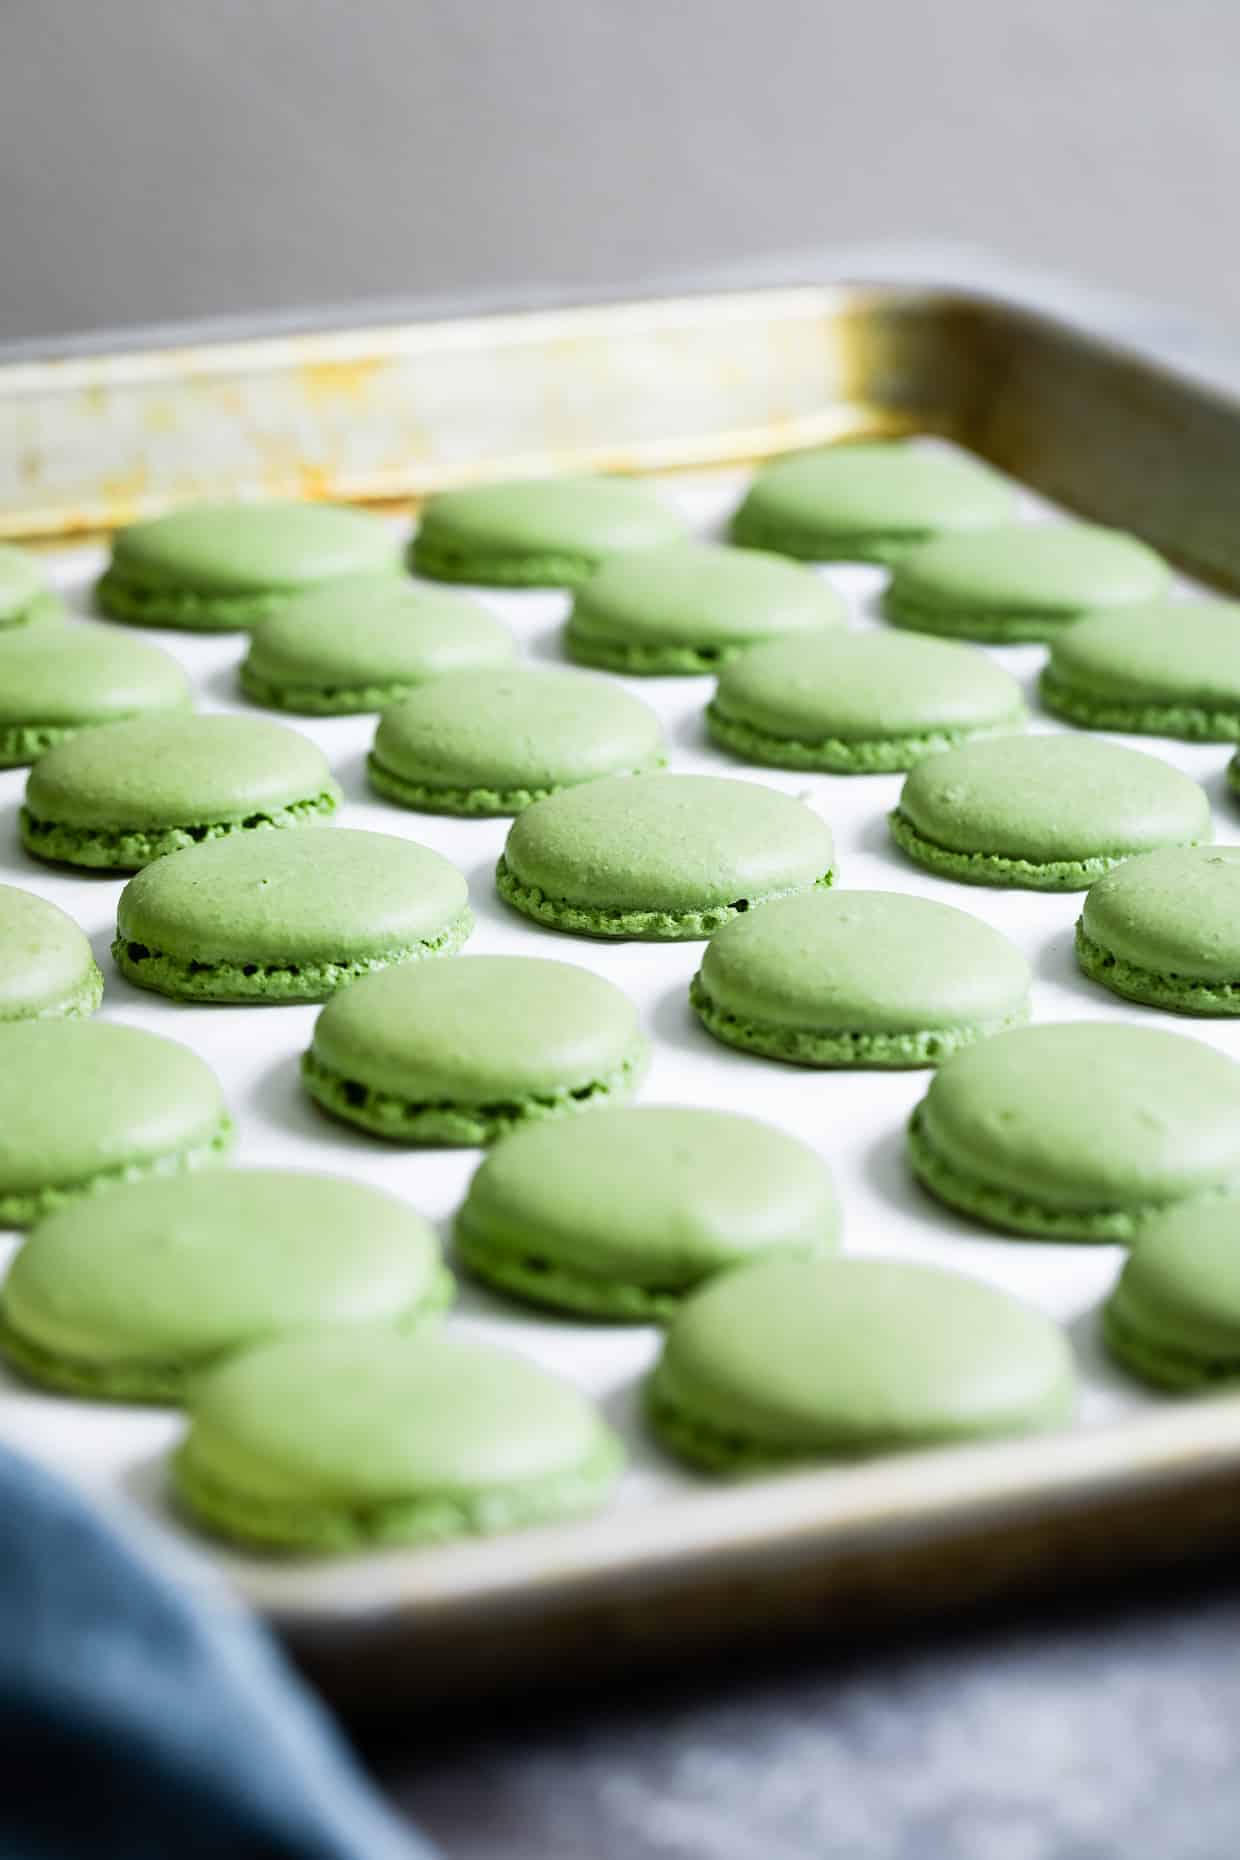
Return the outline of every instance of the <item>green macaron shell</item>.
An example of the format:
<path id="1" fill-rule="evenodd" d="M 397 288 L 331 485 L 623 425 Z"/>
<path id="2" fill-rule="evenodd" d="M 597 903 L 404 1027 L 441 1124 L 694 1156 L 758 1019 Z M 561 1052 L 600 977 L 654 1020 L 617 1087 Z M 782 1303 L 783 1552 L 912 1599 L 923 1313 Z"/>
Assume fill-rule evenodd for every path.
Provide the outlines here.
<path id="1" fill-rule="evenodd" d="M 48 591 L 39 565 L 35 557 L 18 548 L 0 543 L 0 628 L 21 627 L 61 613 L 60 601 Z"/>
<path id="2" fill-rule="evenodd" d="M 366 978 L 335 995 L 321 1012 L 302 1068 L 309 1095 L 334 1115 L 397 1142 L 459 1145 L 487 1143 L 522 1123 L 584 1110 L 631 1091 L 643 1075 L 649 1054 L 633 1005 L 613 984 L 575 965 L 526 957 L 465 956 L 449 963 L 403 965 Z"/>
<path id="3" fill-rule="evenodd" d="M 837 1249 L 840 1218 L 830 1174 L 813 1150 L 771 1125 L 738 1114 L 706 1109 L 655 1106 L 605 1108 L 580 1123 L 535 1125 L 506 1139 L 488 1154 L 475 1174 L 456 1222 L 457 1251 L 476 1275 L 531 1302 L 607 1319 L 650 1321 L 669 1316 L 685 1293 L 711 1275 L 753 1257 L 778 1252 L 808 1255 Z"/>
<path id="4" fill-rule="evenodd" d="M 1187 740 L 1240 741 L 1240 604 L 1205 600 L 1156 602 L 1107 614 L 1088 615 L 1054 641 L 1039 685 L 1045 708 L 1085 727 L 1172 736 Z"/>
<path id="5" fill-rule="evenodd" d="M 71 1200 L 156 1174 L 170 1174 L 220 1160 L 231 1146 L 232 1128 L 215 1076 L 198 1057 L 181 1044 L 134 1028 L 99 1020 L 48 1019 L 0 1024 L 0 1226 L 27 1226 Z"/>
<path id="6" fill-rule="evenodd" d="M 96 586 L 97 602 L 106 613 L 126 623 L 207 631 L 249 627 L 270 615 L 296 591 L 341 577 L 400 572 L 399 547 L 388 524 L 372 514 L 325 504 L 276 502 L 202 504 L 130 526 L 114 536 L 110 565 Z"/>
<path id="7" fill-rule="evenodd" d="M 568 477 L 507 482 L 437 493 L 424 506 L 410 554 L 415 570 L 434 579 L 504 586 L 578 586 L 615 552 L 656 546 L 684 538 L 685 524 L 647 484 L 610 477 Z"/>
<path id="8" fill-rule="evenodd" d="M 47 623 L 0 633 L 0 766 L 16 766 L 34 761 L 50 747 L 83 729 L 141 714 L 185 710 L 191 698 L 185 674 L 175 660 L 157 648 L 117 630 L 95 625 Z"/>
<path id="9" fill-rule="evenodd" d="M 909 1126 L 909 1155 L 915 1173 L 935 1197 L 995 1228 L 1065 1240 L 1130 1242 L 1146 1222 L 1173 1204 L 1218 1194 L 1240 1183 L 1240 1066 L 1208 1045 L 1179 1034 L 1109 1021 L 1031 1026 L 1004 1033 L 957 1054 L 936 1073 Z"/>
<path id="10" fill-rule="evenodd" d="M 169 853 L 245 830 L 311 825 L 332 817 L 340 794 L 321 752 L 307 737 L 266 719 L 221 715 L 158 715 L 131 719 L 81 733 L 41 756 L 29 776 L 20 822 L 23 845 L 37 858 L 98 868 L 135 869 Z"/>
<path id="11" fill-rule="evenodd" d="M 688 542 L 634 552 L 611 559 L 578 591 L 563 637 L 570 658 L 630 675 L 707 673 L 758 643 L 791 635 L 799 637 L 846 621 L 845 602 L 826 580 L 780 557 L 707 543 Z"/>
<path id="12" fill-rule="evenodd" d="M 910 548 L 942 531 L 970 530 L 1004 521 L 1014 513 L 1014 492 L 985 466 L 964 455 L 898 442 L 844 444 L 781 458 L 759 471 L 732 520 L 731 535 L 735 543 L 813 560 L 896 561 Z"/>
<path id="13" fill-rule="evenodd" d="M 909 774 L 889 823 L 894 840 L 911 858 L 941 875 L 965 883 L 1055 891 L 1083 890 L 1118 862 L 1165 845 L 1192 845 L 1210 840 L 1213 830 L 1208 802 L 1202 788 L 1168 764 L 1145 753 L 1083 736 L 1063 734 L 995 738 L 977 741 L 924 761 Z"/>
<path id="14" fill-rule="evenodd" d="M 800 802 L 759 783 L 690 775 L 655 774 L 585 784 L 536 803 L 513 822 L 497 872 L 497 890 L 515 909 L 549 927 L 592 936 L 661 940 L 702 939 L 739 913 L 771 898 L 832 883 L 834 856 L 832 837 L 824 822 Z"/>
<path id="15" fill-rule="evenodd" d="M 72 1204 L 39 1225 L 16 1255 L 0 1295 L 0 1347 L 32 1380 L 100 1400 L 176 1401 L 192 1376 L 225 1356 L 280 1332 L 318 1325 L 373 1321 L 408 1323 L 441 1306 L 452 1293 L 434 1229 L 397 1198 L 364 1184 L 322 1175 L 270 1170 L 220 1170 L 199 1179 L 149 1180 L 118 1191 L 99 1205 Z"/>
<path id="16" fill-rule="evenodd" d="M 711 736 L 746 759 L 778 766 L 857 774 L 901 770 L 976 736 L 1017 731 L 1024 727 L 1025 711 L 1018 682 L 986 655 L 967 646 L 874 631 L 816 635 L 758 646 L 724 668 L 706 715 Z"/>
<path id="17" fill-rule="evenodd" d="M 1023 956 L 1004 936 L 969 914 L 929 900 L 895 892 L 829 891 L 780 900 L 731 921 L 711 939 L 690 989 L 690 1001 L 709 1032 L 728 1045 L 805 1066 L 901 1068 L 938 1064 L 961 1047 L 1028 1019 L 1031 972 Z"/>
<path id="18" fill-rule="evenodd" d="M 205 1374 L 191 1391 L 189 1433 L 174 1459 L 173 1474 L 181 1499 L 205 1527 L 242 1541 L 327 1552 L 398 1543 L 429 1543 L 471 1534 L 485 1535 L 587 1513 L 603 1503 L 623 1464 L 621 1445 L 585 1397 L 529 1360 L 443 1328 L 406 1335 L 393 1327 L 359 1325 L 285 1337 L 244 1352 Z"/>
<path id="19" fill-rule="evenodd" d="M 381 716 L 368 766 L 371 783 L 384 796 L 416 810 L 466 815 L 512 814 L 562 788 L 608 775 L 638 773 L 663 765 L 663 733 L 655 712 L 613 682 L 568 670 L 515 665 L 446 675 L 408 697 Z"/>
<path id="20" fill-rule="evenodd" d="M 761 1262 L 725 1275 L 687 1299 L 669 1325 L 662 1354 L 646 1386 L 647 1414 L 657 1434 L 675 1453 L 721 1473 L 742 1473 L 820 1458 L 847 1457 L 1052 1429 L 1069 1421 L 1075 1404 L 1075 1377 L 1068 1343 L 1052 1320 L 988 1284 L 935 1267 L 873 1257 Z"/>
<path id="21" fill-rule="evenodd" d="M 1240 1015 L 1240 847 L 1166 848 L 1120 865 L 1090 888 L 1076 930 L 1077 956 L 1083 971 L 1119 995 L 1186 1014 Z"/>
<path id="22" fill-rule="evenodd" d="M 86 936 L 70 917 L 47 900 L 18 888 L 0 885 L 0 1023 L 25 1020 L 89 1018 L 99 1007 L 103 992 L 103 979 Z"/>
<path id="23" fill-rule="evenodd" d="M 1055 523 L 1006 523 L 979 534 L 938 538 L 905 556 L 898 564 L 884 596 L 884 615 L 896 625 L 914 630 L 1001 643 L 1051 639 L 1090 611 L 1134 606 L 1157 600 L 1167 589 L 1171 573 L 1151 548 L 1125 533 L 1083 524 Z"/>
<path id="24" fill-rule="evenodd" d="M 1221 1197 L 1209 1203 L 1171 1211 L 1144 1229 L 1101 1313 L 1102 1335 L 1112 1355 L 1144 1380 L 1172 1389 L 1197 1390 L 1240 1379 L 1240 1199 Z"/>
<path id="25" fill-rule="evenodd" d="M 341 986 L 396 963 L 456 952 L 472 929 L 466 880 L 445 858 L 413 842 L 385 834 L 342 829 L 326 835 L 238 835 L 192 848 L 147 866 L 128 883 L 119 900 L 113 955 L 121 971 L 137 985 L 187 1001 L 317 1001 Z"/>
<path id="26" fill-rule="evenodd" d="M 272 708 L 320 716 L 383 710 L 426 682 L 447 673 L 488 669 L 512 659 L 516 645 L 510 630 L 474 601 L 387 575 L 336 581 L 293 597 L 254 630 L 238 675 L 243 692 L 254 701 Z"/>

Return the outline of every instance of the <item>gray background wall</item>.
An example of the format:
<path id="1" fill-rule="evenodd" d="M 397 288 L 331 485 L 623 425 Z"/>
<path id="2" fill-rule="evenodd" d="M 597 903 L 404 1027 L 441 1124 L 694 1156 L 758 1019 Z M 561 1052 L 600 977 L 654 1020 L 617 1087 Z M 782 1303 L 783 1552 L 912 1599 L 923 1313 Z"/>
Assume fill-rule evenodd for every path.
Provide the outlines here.
<path id="1" fill-rule="evenodd" d="M 1240 320 L 1240 2 L 1218 0 L 864 0 L 362 0 L 0 0 L 0 340 L 127 324 L 383 299 L 638 286 L 652 276 L 734 264 L 779 251 L 947 239 L 1226 319 Z"/>

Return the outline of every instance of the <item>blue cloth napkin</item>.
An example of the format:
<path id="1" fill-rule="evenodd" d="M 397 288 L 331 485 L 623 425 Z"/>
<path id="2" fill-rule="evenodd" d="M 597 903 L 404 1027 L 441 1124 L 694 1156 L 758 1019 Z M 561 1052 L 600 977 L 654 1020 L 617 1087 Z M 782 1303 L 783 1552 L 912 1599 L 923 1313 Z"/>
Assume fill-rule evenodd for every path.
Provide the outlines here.
<path id="1" fill-rule="evenodd" d="M 395 1821 L 358 1771 L 333 1727 L 257 1623 L 227 1603 L 196 1602 L 77 1496 L 40 1468 L 0 1448 L 0 1860 L 433 1860 L 432 1848 Z"/>

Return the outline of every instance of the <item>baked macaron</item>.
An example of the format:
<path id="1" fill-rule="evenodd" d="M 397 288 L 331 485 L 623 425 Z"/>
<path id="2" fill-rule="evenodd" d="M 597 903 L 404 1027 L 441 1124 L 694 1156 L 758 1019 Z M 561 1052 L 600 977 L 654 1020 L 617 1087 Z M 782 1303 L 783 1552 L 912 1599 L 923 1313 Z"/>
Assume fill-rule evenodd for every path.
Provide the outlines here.
<path id="1" fill-rule="evenodd" d="M 1036 1025 L 1005 1032 L 957 1054 L 937 1071 L 909 1126 L 909 1156 L 914 1173 L 935 1198 L 995 1229 L 1062 1240 L 1127 1243 L 1166 1208 L 1240 1187 L 1240 1064 L 1194 1038 L 1125 1023 L 1085 1021 Z"/>
<path id="2" fill-rule="evenodd" d="M 104 981 L 85 934 L 67 914 L 41 897 L 18 888 L 0 884 L 0 1023 L 25 1020 L 89 1018 L 101 1004 Z"/>
<path id="3" fill-rule="evenodd" d="M 976 741 L 926 760 L 910 772 L 889 822 L 893 841 L 914 861 L 943 877 L 970 884 L 1052 891 L 1083 890 L 1120 861 L 1162 846 L 1208 843 L 1214 830 L 1204 790 L 1180 771 L 1153 756 L 1081 735 L 1043 734 Z"/>
<path id="4" fill-rule="evenodd" d="M 320 1012 L 301 1068 L 305 1089 L 324 1110 L 373 1134 L 406 1144 L 471 1145 L 488 1143 L 521 1124 L 583 1111 L 630 1094 L 645 1072 L 649 1051 L 633 1005 L 619 989 L 590 971 L 565 963 L 525 957 L 464 956 L 445 964 L 407 964 L 367 977 L 336 994 Z"/>
<path id="5" fill-rule="evenodd" d="M 686 525 L 648 484 L 618 477 L 582 476 L 502 482 L 434 494 L 424 504 L 411 550 L 411 562 L 417 572 L 433 579 L 499 586 L 577 586 L 595 572 L 608 557 L 622 551 L 651 547 L 683 539 Z"/>
<path id="6" fill-rule="evenodd" d="M 771 1254 L 813 1255 L 837 1250 L 840 1216 L 829 1170 L 815 1152 L 785 1132 L 750 1117 L 710 1109 L 654 1106 L 605 1108 L 581 1122 L 534 1125 L 507 1138 L 488 1153 L 474 1176 L 455 1228 L 458 1257 L 477 1277 L 528 1302 L 606 1320 L 658 1321 L 671 1315 L 685 1294 L 716 1273 Z"/>
<path id="7" fill-rule="evenodd" d="M 96 599 L 104 612 L 125 623 L 199 631 L 225 631 L 250 627 L 271 614 L 292 595 L 304 589 L 344 577 L 401 572 L 399 544 L 389 524 L 371 513 L 319 503 L 275 502 L 199 504 L 129 526 L 114 535 L 109 565 L 96 586 Z"/>
<path id="8" fill-rule="evenodd" d="M 1057 1324 L 991 1284 L 933 1266 L 882 1258 L 852 1257 L 755 1263 L 724 1275 L 686 1299 L 670 1322 L 659 1359 L 645 1386 L 647 1415 L 658 1437 L 674 1454 L 722 1474 L 745 1474 L 815 1460 L 846 1459 L 950 1443 L 1049 1431 L 1068 1423 L 1075 1405 L 1076 1385 L 1071 1350 Z"/>
<path id="9" fill-rule="evenodd" d="M 690 1002 L 708 1031 L 722 1043 L 759 1055 L 814 1067 L 909 1068 L 939 1064 L 958 1049 L 1028 1019 L 1032 976 L 1027 961 L 1007 938 L 967 912 L 901 892 L 816 891 L 767 904 L 724 925 L 710 941 L 690 988 Z"/>
<path id="10" fill-rule="evenodd" d="M 498 892 L 514 909 L 548 927 L 580 935 L 651 940 L 706 938 L 731 918 L 772 898 L 832 883 L 835 857 L 831 833 L 820 817 L 798 801 L 760 783 L 682 774 L 657 774 L 587 783 L 537 802 L 514 821 L 496 872 Z"/>
<path id="11" fill-rule="evenodd" d="M 154 1175 L 170 1174 L 220 1161 L 231 1146 L 232 1128 L 216 1078 L 202 1060 L 180 1043 L 131 1027 L 104 1020 L 23 1020 L 0 1025 L 0 1228 L 27 1226 L 74 1199 Z"/>
<path id="12" fill-rule="evenodd" d="M 0 632 L 0 767 L 29 764 L 50 748 L 82 730 L 138 715 L 185 711 L 191 706 L 189 688 L 183 669 L 169 654 L 118 629 L 79 623 L 51 623 Z"/>
<path id="13" fill-rule="evenodd" d="M 848 774 L 907 770 L 927 757 L 978 737 L 1022 730 L 1027 717 L 1018 683 L 990 657 L 972 647 L 875 631 L 858 631 L 784 640 L 752 649 L 724 668 L 706 713 L 708 732 L 719 744 L 745 760 L 782 767 Z"/>
<path id="14" fill-rule="evenodd" d="M 899 560 L 909 549 L 942 532 L 971 531 L 1007 520 L 1015 511 L 1015 492 L 987 467 L 966 454 L 896 441 L 840 444 L 779 458 L 758 471 L 731 522 L 731 537 L 738 544 L 805 559 L 887 563 Z"/>
<path id="15" fill-rule="evenodd" d="M 1155 603 L 1087 616 L 1053 640 L 1038 688 L 1046 709 L 1082 727 L 1208 741 L 1240 741 L 1240 604 L 1205 600 Z"/>
<path id="16" fill-rule="evenodd" d="M 1124 862 L 1089 887 L 1076 928 L 1075 944 L 1078 963 L 1085 974 L 1123 998 L 1179 1013 L 1212 1016 L 1240 1016 L 1240 847 L 1165 848 Z"/>
<path id="17" fill-rule="evenodd" d="M 1171 574 L 1162 559 L 1141 540 L 1122 532 L 1082 523 L 1006 523 L 976 534 L 940 537 L 905 555 L 897 565 L 883 598 L 884 615 L 895 625 L 912 630 L 1004 644 L 1052 639 L 1093 611 L 1128 608 L 1159 599 L 1167 590 Z"/>
<path id="18" fill-rule="evenodd" d="M 336 581 L 294 596 L 255 628 L 239 672 L 240 687 L 251 701 L 272 709 L 323 716 L 383 710 L 429 680 L 446 673 L 488 669 L 512 659 L 516 643 L 509 629 L 480 605 L 458 595 L 424 587 L 389 574 Z"/>
<path id="19" fill-rule="evenodd" d="M 613 557 L 577 591 L 563 637 L 568 656 L 579 662 L 630 675 L 707 673 L 756 645 L 786 637 L 816 636 L 821 628 L 838 626 L 848 618 L 844 600 L 824 578 L 779 556 L 707 543 L 683 542 Z"/>
<path id="20" fill-rule="evenodd" d="M 321 751 L 304 735 L 265 719 L 215 714 L 143 716 L 85 731 L 47 751 L 31 770 L 20 815 L 21 840 L 27 851 L 41 860 L 96 869 L 133 870 L 170 853 L 249 830 L 313 826 L 333 817 L 341 795 Z"/>
<path id="21" fill-rule="evenodd" d="M 63 610 L 61 602 L 47 587 L 36 558 L 21 549 L 0 543 L 0 631 L 60 616 Z"/>
<path id="22" fill-rule="evenodd" d="M 664 765 L 665 747 L 661 724 L 653 710 L 613 681 L 570 670 L 516 665 L 448 674 L 406 697 L 381 716 L 368 762 L 369 783 L 385 798 L 417 811 L 468 816 L 511 815 L 561 789 L 608 776 L 646 772 Z"/>
<path id="23" fill-rule="evenodd" d="M 200 1525 L 222 1536 L 267 1547 L 316 1552 L 347 1551 L 485 1535 L 575 1517 L 599 1508 L 613 1487 L 624 1460 L 620 1443 L 584 1395 L 523 1357 L 440 1327 L 410 1335 L 393 1326 L 352 1325 L 282 1337 L 227 1360 L 197 1380 L 189 1398 L 190 1426 L 171 1467 L 178 1496 Z"/>
<path id="24" fill-rule="evenodd" d="M 402 1201 L 371 1186 L 326 1175 L 287 1171 L 225 1169 L 194 1179 L 150 1180 L 119 1190 L 97 1205 L 71 1204 L 40 1223 L 16 1254 L 0 1294 L 0 1350 L 30 1380 L 99 1401 L 178 1402 L 194 1376 L 236 1351 L 285 1331 L 374 1320 L 407 1326 L 447 1303 L 453 1290 L 433 1228 Z"/>
<path id="25" fill-rule="evenodd" d="M 155 861 L 129 881 L 119 899 L 113 957 L 122 973 L 138 986 L 187 1002 L 319 1002 L 346 984 L 395 964 L 456 953 L 473 929 L 466 882 L 456 868 L 438 854 L 404 838 L 342 828 L 329 834 L 234 835 Z"/>
<path id="26" fill-rule="evenodd" d="M 1101 1312 L 1101 1333 L 1111 1355 L 1134 1375 L 1163 1388 L 1198 1392 L 1240 1381 L 1240 1198 L 1220 1197 L 1207 1204 L 1173 1210 L 1145 1227 Z"/>

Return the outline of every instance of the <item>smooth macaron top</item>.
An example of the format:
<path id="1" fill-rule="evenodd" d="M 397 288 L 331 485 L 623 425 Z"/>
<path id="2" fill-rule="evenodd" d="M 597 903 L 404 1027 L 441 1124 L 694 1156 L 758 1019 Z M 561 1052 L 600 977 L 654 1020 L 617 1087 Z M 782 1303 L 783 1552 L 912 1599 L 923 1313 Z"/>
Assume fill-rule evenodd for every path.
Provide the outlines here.
<path id="1" fill-rule="evenodd" d="M 833 868 L 834 850 L 830 829 L 808 806 L 758 782 L 682 774 L 651 774 L 603 780 L 568 789 L 537 803 L 517 818 L 509 833 L 504 855 L 509 871 L 521 883 L 539 888 L 550 898 L 592 908 L 686 912 L 702 906 L 726 905 L 820 882 Z"/>
<path id="2" fill-rule="evenodd" d="M 28 618 L 31 608 L 46 597 L 46 588 L 39 565 L 34 557 L 23 550 L 0 543 L 0 626 L 20 624 Z"/>
<path id="3" fill-rule="evenodd" d="M 998 1034 L 952 1057 L 935 1075 L 917 1114 L 925 1140 L 942 1162 L 981 1185 L 1028 1198 L 1041 1207 L 1070 1210 L 1155 1203 L 1210 1193 L 1240 1180 L 1240 1066 L 1219 1051 L 1191 1037 L 1114 1021 L 1038 1024 Z"/>
<path id="4" fill-rule="evenodd" d="M 1240 847 L 1201 846 L 1189 848 L 1166 848 L 1126 861 L 1096 881 L 1085 896 L 1080 923 L 1085 934 L 1103 950 L 1139 968 L 1199 981 L 1234 985 L 1240 982 Z"/>
<path id="5" fill-rule="evenodd" d="M 1030 966 L 1013 943 L 978 918 L 945 904 L 897 892 L 830 890 L 775 900 L 724 925 L 706 946 L 699 978 L 713 1005 L 736 1017 L 793 1029 L 897 1034 L 1001 1022 L 1026 1011 L 1031 980 Z"/>
<path id="6" fill-rule="evenodd" d="M 840 1215 L 829 1171 L 815 1151 L 770 1124 L 732 1112 L 671 1106 L 603 1107 L 586 1119 L 534 1125 L 502 1140 L 475 1173 L 458 1219 L 459 1234 L 524 1264 L 531 1256 L 588 1275 L 676 1291 L 721 1268 L 768 1248 L 808 1252 L 833 1250 L 838 1242 Z"/>
<path id="7" fill-rule="evenodd" d="M 247 594 L 302 587 L 341 576 L 399 570 L 399 546 L 388 523 L 369 513 L 324 503 L 276 502 L 201 504 L 129 526 L 113 538 L 110 574 L 141 588 L 189 590 L 203 595 Z"/>
<path id="8" fill-rule="evenodd" d="M 187 708 L 191 700 L 183 667 L 169 654 L 118 629 L 84 623 L 54 623 L 17 629 L 0 637 L 0 726 L 43 724 L 66 727 L 127 717 L 132 713 Z"/>
<path id="9" fill-rule="evenodd" d="M 293 1171 L 230 1169 L 130 1185 L 97 1203 L 73 1203 L 41 1222 L 16 1256 L 1 1294 L 5 1326 L 40 1351 L 103 1369 L 164 1362 L 184 1369 L 274 1333 L 327 1323 L 408 1318 L 437 1293 L 441 1270 L 438 1241 L 432 1227 L 396 1197 L 363 1183 Z"/>
<path id="10" fill-rule="evenodd" d="M 83 931 L 65 912 L 41 897 L 19 888 L 0 884 L 0 1023 L 29 1019 L 64 1011 L 65 1004 L 80 998 L 85 990 L 92 994 L 99 984 L 91 947 Z"/>
<path id="11" fill-rule="evenodd" d="M 808 556 L 837 554 L 855 546 L 858 559 L 899 552 L 943 530 L 970 530 L 1005 521 L 1015 510 L 1014 492 L 1002 479 L 968 455 L 898 442 L 848 443 L 780 458 L 759 470 L 732 521 L 734 540 Z"/>
<path id="12" fill-rule="evenodd" d="M 1139 751 L 1073 733 L 991 737 L 971 742 L 921 762 L 907 777 L 900 796 L 899 813 L 927 840 L 954 853 L 995 855 L 1037 863 L 1131 856 L 1162 845 L 1210 840 L 1213 828 L 1204 790 L 1170 764 Z"/>
<path id="13" fill-rule="evenodd" d="M 1052 641 L 1047 676 L 1084 696 L 1148 704 L 1184 703 L 1240 709 L 1240 603 L 1202 600 L 1149 602 L 1113 613 L 1089 614 Z"/>
<path id="14" fill-rule="evenodd" d="M 667 645 L 724 652 L 760 641 L 844 622 L 847 611 L 843 599 L 825 579 L 777 555 L 707 543 L 685 541 L 635 552 L 608 560 L 577 593 L 569 622 L 569 635 L 587 642 L 637 647 Z"/>
<path id="15" fill-rule="evenodd" d="M 1166 1212 L 1144 1227 L 1126 1262 L 1109 1300 L 1108 1315 L 1132 1342 L 1132 1354 L 1139 1360 L 1143 1340 L 1154 1364 L 1169 1357 L 1194 1370 L 1186 1379 L 1206 1380 L 1212 1356 L 1222 1370 L 1233 1375 L 1240 1371 L 1240 1197 L 1224 1196 Z"/>
<path id="16" fill-rule="evenodd" d="M 190 848 L 147 866 L 126 885 L 118 905 L 118 936 L 184 962 L 279 964 L 394 956 L 440 934 L 460 917 L 468 905 L 467 883 L 457 869 L 436 852 L 397 836 L 342 828 L 327 834 L 238 835 Z"/>
<path id="17" fill-rule="evenodd" d="M 414 543 L 414 563 L 424 572 L 484 581 L 493 570 L 505 578 L 510 567 L 520 579 L 581 580 L 613 552 L 664 544 L 684 537 L 685 523 L 648 484 L 616 477 L 583 476 L 503 482 L 436 493 L 424 505 Z"/>
<path id="18" fill-rule="evenodd" d="M 26 789 L 26 804 L 33 816 L 68 826 L 115 828 L 187 827 L 238 820 L 337 792 L 324 756 L 310 739 L 280 724 L 258 718 L 213 714 L 138 717 L 87 731 L 51 749 L 34 765 Z"/>
<path id="19" fill-rule="evenodd" d="M 218 1138 L 227 1120 L 219 1085 L 206 1063 L 182 1044 L 133 1027 L 106 1021 L 30 1021 L 0 1025 L 0 1198 L 34 1193 L 48 1186 L 67 1188 L 86 1185 L 93 1176 L 147 1164 L 163 1156 L 207 1146 Z"/>
<path id="20" fill-rule="evenodd" d="M 579 966 L 531 957 L 463 956 L 444 963 L 401 965 L 354 983 L 330 1000 L 316 1021 L 312 1050 L 317 1060 L 336 1074 L 414 1103 L 490 1105 L 591 1084 L 632 1064 L 645 1045 L 632 1002 L 610 982 Z"/>
<path id="21" fill-rule="evenodd" d="M 717 1442 L 719 1463 L 734 1454 L 736 1463 L 819 1453 L 847 1454 L 1050 1428 L 1070 1418 L 1076 1381 L 1067 1341 L 1051 1319 L 989 1284 L 942 1268 L 897 1260 L 851 1257 L 755 1263 L 717 1279 L 687 1300 L 672 1320 L 651 1385 L 655 1417 L 692 1448 L 695 1425 Z"/>
<path id="22" fill-rule="evenodd" d="M 914 615 L 918 606 L 936 612 L 1020 617 L 1028 614 L 1052 621 L 1073 621 L 1089 610 L 1151 601 L 1163 594 L 1171 578 L 1165 562 L 1141 540 L 1122 532 L 1080 523 L 1003 523 L 974 534 L 937 537 L 902 558 L 893 575 L 888 597 L 894 609 Z"/>

